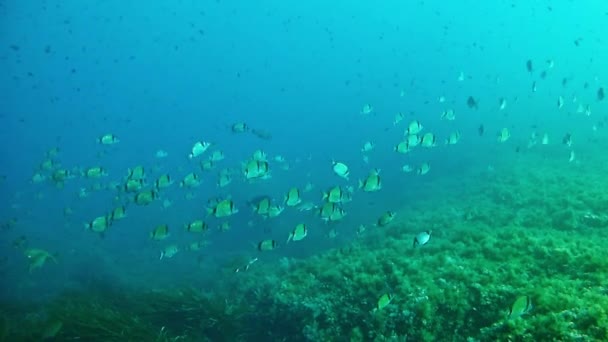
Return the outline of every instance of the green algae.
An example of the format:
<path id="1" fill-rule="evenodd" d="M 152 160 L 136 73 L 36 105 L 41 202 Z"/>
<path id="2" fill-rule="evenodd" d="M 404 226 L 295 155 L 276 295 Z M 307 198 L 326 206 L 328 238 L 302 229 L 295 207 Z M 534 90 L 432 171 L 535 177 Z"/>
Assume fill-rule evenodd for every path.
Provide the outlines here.
<path id="1" fill-rule="evenodd" d="M 258 263 L 245 273 L 223 273 L 215 286 L 203 292 L 189 288 L 152 291 L 128 289 L 65 293 L 43 307 L 29 306 L 5 310 L 14 329 L 5 328 L 6 340 L 35 340 L 41 333 L 42 322 L 63 322 L 56 338 L 102 339 L 106 341 L 245 341 L 253 340 L 328 341 L 542 341 L 549 340 L 572 341 L 608 340 L 608 259 L 604 256 L 608 246 L 608 220 L 602 211 L 608 201 L 607 185 L 601 176 L 590 175 L 579 169 L 568 170 L 570 176 L 564 176 L 563 168 L 549 165 L 538 169 L 512 167 L 508 172 L 483 172 L 473 184 L 444 186 L 432 197 L 424 198 L 400 208 L 395 221 L 385 227 L 371 229 L 349 244 L 303 260 L 284 259 Z M 523 295 L 530 296 L 534 308 L 520 317 L 508 318 L 508 311 L 515 299 Z M 433 236 L 428 245 L 412 248 L 412 238 L 422 230 L 433 230 Z M 379 296 L 388 291 L 394 296 L 390 304 L 380 310 L 375 310 Z M 12 319 L 41 311 L 45 312 L 40 320 Z M 457 186 L 459 196 L 450 196 Z"/>

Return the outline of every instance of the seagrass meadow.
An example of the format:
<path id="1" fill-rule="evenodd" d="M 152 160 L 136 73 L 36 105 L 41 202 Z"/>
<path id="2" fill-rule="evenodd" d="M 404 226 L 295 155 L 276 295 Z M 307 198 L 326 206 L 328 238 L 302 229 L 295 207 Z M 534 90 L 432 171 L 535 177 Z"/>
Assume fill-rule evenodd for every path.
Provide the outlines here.
<path id="1" fill-rule="evenodd" d="M 528 154 L 512 167 L 509 162 L 478 173 L 475 182 L 451 179 L 433 184 L 433 197 L 406 204 L 397 213 L 397 219 L 388 226 L 370 228 L 355 239 L 321 254 L 299 259 L 282 258 L 238 274 L 226 269 L 202 291 L 186 283 L 157 289 L 110 286 L 91 284 L 91 288 L 62 293 L 43 303 L 2 303 L 0 339 L 4 341 L 72 340 L 95 341 L 491 341 L 600 341 L 608 339 L 608 293 L 607 274 L 608 216 L 605 211 L 608 200 L 608 183 L 603 175 L 607 165 L 599 160 L 590 168 L 547 159 L 538 154 Z M 510 305 L 520 295 L 530 296 L 533 308 L 521 316 L 509 317 Z M 412 239 L 421 226 L 433 231 L 429 244 L 413 248 Z M 377 308 L 376 300 L 386 292 L 393 294 L 391 303 L 381 309 Z"/>

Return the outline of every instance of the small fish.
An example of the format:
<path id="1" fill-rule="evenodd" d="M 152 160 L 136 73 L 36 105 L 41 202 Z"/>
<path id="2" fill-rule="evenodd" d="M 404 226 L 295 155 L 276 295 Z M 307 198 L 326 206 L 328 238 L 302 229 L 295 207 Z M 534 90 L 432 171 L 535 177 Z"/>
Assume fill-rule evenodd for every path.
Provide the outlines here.
<path id="1" fill-rule="evenodd" d="M 169 229 L 168 225 L 164 224 L 156 227 L 150 234 L 150 238 L 158 241 L 166 239 L 170 234 L 169 233 Z"/>
<path id="2" fill-rule="evenodd" d="M 509 311 L 507 318 L 511 319 L 520 317 L 528 313 L 532 310 L 533 306 L 531 300 L 529 296 L 519 296 L 512 305 Z"/>
<path id="3" fill-rule="evenodd" d="M 192 159 L 198 157 L 206 152 L 211 145 L 209 142 L 199 141 L 196 141 L 191 149 L 191 153 L 188 156 L 189 159 Z"/>
<path id="4" fill-rule="evenodd" d="M 455 115 L 455 111 L 452 109 L 448 109 L 443 111 L 440 118 L 443 119 L 450 121 L 454 121 L 456 119 Z"/>
<path id="5" fill-rule="evenodd" d="M 208 228 L 208 224 L 201 220 L 196 220 L 186 225 L 185 228 L 186 231 L 194 233 L 200 233 L 204 232 L 209 229 Z"/>
<path id="6" fill-rule="evenodd" d="M 244 165 L 243 172 L 247 180 L 256 179 L 270 179 L 270 170 L 268 162 L 259 160 L 252 159 Z"/>
<path id="7" fill-rule="evenodd" d="M 425 175 L 429 172 L 431 167 L 429 162 L 425 162 L 421 164 L 416 171 L 417 174 L 420 175 Z"/>
<path id="8" fill-rule="evenodd" d="M 375 147 L 374 143 L 370 141 L 366 141 L 361 149 L 361 152 L 366 153 L 366 152 L 370 152 Z"/>
<path id="9" fill-rule="evenodd" d="M 453 145 L 458 143 L 461 137 L 460 132 L 456 131 L 458 132 L 453 132 L 446 138 L 445 143 L 447 145 Z"/>
<path id="10" fill-rule="evenodd" d="M 155 182 L 155 186 L 157 190 L 163 189 L 168 187 L 174 183 L 168 174 L 163 174 L 165 175 L 161 175 Z"/>
<path id="11" fill-rule="evenodd" d="M 364 115 L 368 115 L 372 113 L 374 108 L 373 108 L 371 104 L 365 104 L 360 112 L 360 114 Z"/>
<path id="12" fill-rule="evenodd" d="M 95 167 L 91 167 L 85 170 L 83 175 L 87 178 L 99 178 L 103 176 L 107 176 L 107 172 L 101 167 L 97 166 Z"/>
<path id="13" fill-rule="evenodd" d="M 501 110 L 501 111 L 505 109 L 507 104 L 506 100 L 505 98 L 501 98 L 500 100 L 499 98 L 499 110 Z"/>
<path id="14" fill-rule="evenodd" d="M 430 231 L 426 231 L 418 234 L 414 239 L 413 243 L 413 247 L 420 246 L 422 246 L 428 243 L 431 237 L 432 232 Z"/>
<path id="15" fill-rule="evenodd" d="M 90 222 L 89 223 L 85 223 L 84 226 L 86 230 L 90 230 L 96 233 L 103 234 L 109 227 L 111 223 L 108 217 L 108 216 L 103 215 L 105 216 L 100 216 L 95 218 Z"/>
<path id="16" fill-rule="evenodd" d="M 549 138 L 547 133 L 544 133 L 544 134 L 542 138 L 541 143 L 542 145 L 546 145 L 549 144 Z"/>
<path id="17" fill-rule="evenodd" d="M 428 132 L 424 134 L 420 140 L 420 146 L 425 147 L 432 147 L 436 146 L 436 136 L 432 133 Z"/>
<path id="18" fill-rule="evenodd" d="M 217 218 L 227 217 L 238 213 L 238 210 L 235 205 L 233 201 L 229 199 L 223 199 L 213 206 L 207 209 L 208 214 L 215 216 Z"/>
<path id="19" fill-rule="evenodd" d="M 161 149 L 156 151 L 155 156 L 156 158 L 160 159 L 168 157 L 168 152 L 165 151 Z"/>
<path id="20" fill-rule="evenodd" d="M 378 299 L 376 307 L 377 310 L 381 310 L 383 309 L 390 304 L 393 299 L 393 295 L 389 293 L 385 293 Z"/>
<path id="21" fill-rule="evenodd" d="M 473 96 L 469 96 L 466 103 L 467 103 L 467 106 L 472 109 L 478 109 L 478 103 Z"/>
<path id="22" fill-rule="evenodd" d="M 377 221 L 376 226 L 381 227 L 383 227 L 391 223 L 394 219 L 396 215 L 396 213 L 391 211 L 387 211 L 380 216 Z"/>
<path id="23" fill-rule="evenodd" d="M 365 192 L 373 192 L 378 191 L 382 189 L 382 185 L 380 175 L 379 177 L 380 172 L 379 168 L 374 170 L 373 169 L 365 180 L 359 180 L 359 188 L 361 189 Z"/>
<path id="24" fill-rule="evenodd" d="M 406 135 L 415 135 L 419 133 L 423 130 L 424 127 L 422 125 L 418 120 L 414 120 L 409 123 L 407 128 L 405 132 Z"/>
<path id="25" fill-rule="evenodd" d="M 572 137 L 570 133 L 567 133 L 563 138 L 561 142 L 569 147 L 573 146 L 572 145 Z"/>
<path id="26" fill-rule="evenodd" d="M 332 161 L 333 172 L 340 177 L 345 179 L 348 180 L 349 178 L 349 169 L 347 165 L 341 162 Z"/>
<path id="27" fill-rule="evenodd" d="M 394 119 L 393 124 L 395 126 L 401 122 L 404 118 L 404 114 L 400 112 L 396 114 Z"/>
<path id="28" fill-rule="evenodd" d="M 145 170 L 143 166 L 139 165 L 137 166 L 136 166 L 132 169 L 128 169 L 128 173 L 127 178 L 129 180 L 145 180 Z"/>
<path id="29" fill-rule="evenodd" d="M 235 273 L 242 272 L 243 272 L 247 271 L 252 264 L 258 261 L 258 259 L 257 257 L 248 261 L 248 263 L 243 267 L 239 267 L 235 269 Z"/>
<path id="30" fill-rule="evenodd" d="M 269 251 L 276 249 L 278 247 L 278 243 L 274 240 L 270 239 L 266 240 L 263 240 L 258 243 L 257 248 L 260 252 Z"/>
<path id="31" fill-rule="evenodd" d="M 195 173 L 191 172 L 192 173 L 187 174 L 180 183 L 179 186 L 185 188 L 192 188 L 200 186 L 200 180 L 199 176 Z"/>
<path id="32" fill-rule="evenodd" d="M 508 128 L 502 128 L 500 132 L 498 134 L 497 141 L 503 143 L 510 139 L 510 135 L 511 136 L 509 131 Z"/>
<path id="33" fill-rule="evenodd" d="M 605 96 L 604 90 L 603 87 L 600 87 L 597 92 L 597 100 L 600 101 L 604 100 Z"/>
<path id="34" fill-rule="evenodd" d="M 135 196 L 134 200 L 137 205 L 144 206 L 148 205 L 153 202 L 153 200 L 157 198 L 157 192 L 153 190 L 148 190 L 140 192 Z"/>
<path id="35" fill-rule="evenodd" d="M 479 136 L 483 136 L 485 131 L 485 128 L 483 124 L 480 124 L 478 127 L 478 134 Z"/>
<path id="36" fill-rule="evenodd" d="M 98 138 L 98 142 L 103 145 L 113 145 L 119 143 L 120 141 L 115 135 L 111 134 L 106 134 Z"/>
<path id="37" fill-rule="evenodd" d="M 219 150 L 216 150 L 212 152 L 211 156 L 209 156 L 209 160 L 213 162 L 217 162 L 225 159 L 225 156 L 223 152 Z"/>
<path id="38" fill-rule="evenodd" d="M 561 109 L 563 107 L 564 103 L 564 98 L 561 96 L 559 96 L 557 102 L 558 109 Z"/>
<path id="39" fill-rule="evenodd" d="M 292 187 L 288 192 L 285 197 L 285 205 L 289 207 L 293 207 L 296 206 L 301 203 L 300 191 L 298 188 Z"/>
<path id="40" fill-rule="evenodd" d="M 459 74 L 458 79 L 457 77 L 457 81 L 462 82 L 466 79 L 465 78 L 464 72 L 461 71 Z"/>
<path id="41" fill-rule="evenodd" d="M 173 245 L 166 246 L 163 250 L 161 250 L 160 256 L 160 260 L 162 260 L 164 258 L 171 258 L 176 255 L 179 251 L 179 247 L 175 244 L 171 244 Z"/>
<path id="42" fill-rule="evenodd" d="M 341 186 L 336 186 L 326 191 L 328 192 L 323 192 L 322 199 L 328 202 L 333 203 L 344 203 L 352 201 L 352 189 L 344 190 Z"/>
<path id="43" fill-rule="evenodd" d="M 571 162 L 575 161 L 575 157 L 576 159 L 574 151 L 570 150 L 572 151 L 570 151 L 569 162 Z"/>
<path id="44" fill-rule="evenodd" d="M 118 220 L 122 219 L 126 217 L 127 217 L 126 212 L 126 207 L 124 206 L 120 206 L 113 209 L 109 216 L 112 222 Z"/>
<path id="45" fill-rule="evenodd" d="M 305 224 L 301 223 L 297 225 L 294 229 L 289 235 L 287 242 L 288 243 L 291 241 L 299 241 L 303 239 L 307 236 L 307 228 Z"/>
<path id="46" fill-rule="evenodd" d="M 533 67 L 532 60 L 528 59 L 526 62 L 526 68 L 529 73 L 532 73 L 533 71 Z"/>
<path id="47" fill-rule="evenodd" d="M 242 122 L 238 122 L 231 125 L 231 131 L 234 133 L 243 133 L 248 131 L 249 129 L 248 125 L 246 123 Z"/>
<path id="48" fill-rule="evenodd" d="M 57 263 L 57 260 L 55 256 L 44 250 L 40 249 L 32 248 L 28 248 L 30 249 L 25 250 L 24 254 L 28 260 L 29 266 L 29 270 L 30 274 L 33 270 L 43 267 L 47 260 L 51 260 Z"/>

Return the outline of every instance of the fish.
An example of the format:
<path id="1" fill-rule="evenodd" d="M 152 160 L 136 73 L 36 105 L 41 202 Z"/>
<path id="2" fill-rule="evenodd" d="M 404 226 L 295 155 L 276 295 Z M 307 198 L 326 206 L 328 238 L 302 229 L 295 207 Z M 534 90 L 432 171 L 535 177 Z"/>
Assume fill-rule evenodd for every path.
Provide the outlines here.
<path id="1" fill-rule="evenodd" d="M 322 200 L 332 203 L 344 203 L 352 201 L 352 195 L 351 197 L 352 189 L 345 190 L 339 186 L 335 186 L 326 192 L 323 192 L 322 196 Z"/>
<path id="2" fill-rule="evenodd" d="M 509 140 L 510 136 L 511 136 L 509 131 L 508 128 L 502 128 L 501 131 L 499 131 L 497 139 L 499 143 L 500 142 L 503 143 Z"/>
<path id="3" fill-rule="evenodd" d="M 528 59 L 526 62 L 526 68 L 529 73 L 532 73 L 533 71 L 533 67 L 532 60 Z"/>
<path id="4" fill-rule="evenodd" d="M 191 149 L 191 151 L 188 156 L 189 159 L 193 159 L 198 157 L 205 153 L 209 148 L 211 145 L 211 143 L 203 141 L 198 141 L 196 142 L 195 142 Z"/>
<path id="5" fill-rule="evenodd" d="M 429 172 L 431 167 L 429 162 L 425 162 L 421 164 L 416 171 L 417 174 L 420 175 L 425 175 Z"/>
<path id="6" fill-rule="evenodd" d="M 156 158 L 160 159 L 168 157 L 168 152 L 165 151 L 161 149 L 156 151 L 155 156 Z"/>
<path id="7" fill-rule="evenodd" d="M 162 260 L 164 258 L 171 258 L 176 255 L 179 251 L 179 247 L 175 244 L 174 244 L 166 246 L 164 249 L 161 250 L 159 261 L 160 260 Z"/>
<path id="8" fill-rule="evenodd" d="M 418 120 L 414 120 L 409 123 L 404 135 L 416 135 L 422 131 L 424 127 L 423 126 Z"/>
<path id="9" fill-rule="evenodd" d="M 378 300 L 376 305 L 376 309 L 378 310 L 382 310 L 383 309 L 390 304 L 394 297 L 393 295 L 389 293 L 384 293 L 386 294 L 381 295 Z"/>
<path id="10" fill-rule="evenodd" d="M 290 233 L 286 243 L 288 243 L 291 241 L 300 241 L 306 237 L 307 235 L 307 228 L 305 224 L 301 223 L 297 225 L 296 226 L 292 232 Z"/>
<path id="11" fill-rule="evenodd" d="M 529 296 L 519 296 L 514 302 L 509 310 L 507 317 L 508 319 L 512 319 L 517 318 L 529 313 L 533 308 L 531 300 Z"/>
<path id="12" fill-rule="evenodd" d="M 443 111 L 440 118 L 443 120 L 444 119 L 449 121 L 453 121 L 456 119 L 455 115 L 455 111 L 452 109 L 448 109 Z"/>
<path id="13" fill-rule="evenodd" d="M 91 167 L 87 169 L 83 172 L 83 175 L 87 178 L 99 178 L 103 176 L 107 176 L 108 175 L 106 171 L 101 167 L 97 166 L 95 167 Z"/>
<path id="14" fill-rule="evenodd" d="M 600 87 L 597 91 L 597 92 L 596 96 L 598 101 L 603 101 L 605 97 L 605 95 L 603 87 Z"/>
<path id="15" fill-rule="evenodd" d="M 453 145 L 458 143 L 460 139 L 461 135 L 460 132 L 456 131 L 457 132 L 451 132 L 447 139 L 446 137 L 445 144 L 448 145 Z"/>
<path id="16" fill-rule="evenodd" d="M 391 223 L 394 219 L 396 215 L 396 213 L 391 211 L 387 211 L 380 216 L 377 221 L 376 226 L 381 227 L 383 227 Z"/>
<path id="17" fill-rule="evenodd" d="M 563 107 L 564 103 L 564 98 L 561 96 L 559 96 L 557 102 L 558 109 L 561 109 Z"/>
<path id="18" fill-rule="evenodd" d="M 505 109 L 507 104 L 506 99 L 504 98 L 500 98 L 499 101 L 499 110 L 501 110 L 501 111 Z"/>
<path id="19" fill-rule="evenodd" d="M 288 192 L 285 197 L 284 201 L 286 206 L 291 207 L 297 206 L 297 205 L 301 203 L 300 191 L 298 188 L 292 187 Z"/>
<path id="20" fill-rule="evenodd" d="M 375 144 L 374 143 L 370 141 L 366 141 L 361 149 L 361 152 L 366 153 L 366 152 L 370 152 L 375 146 Z"/>
<path id="21" fill-rule="evenodd" d="M 164 224 L 157 226 L 150 234 L 150 238 L 158 241 L 166 239 L 170 234 L 169 233 L 169 229 L 168 225 Z"/>
<path id="22" fill-rule="evenodd" d="M 479 136 L 483 136 L 485 129 L 485 128 L 483 124 L 480 124 L 478 127 L 478 134 Z"/>
<path id="23" fill-rule="evenodd" d="M 257 247 L 258 251 L 264 252 L 265 251 L 270 251 L 275 249 L 278 247 L 278 243 L 274 240 L 270 239 L 266 240 L 263 240 L 258 243 Z"/>
<path id="24" fill-rule="evenodd" d="M 208 215 L 212 215 L 218 218 L 227 217 L 238 213 L 238 210 L 235 205 L 233 201 L 229 199 L 225 199 L 218 202 L 213 206 L 207 208 Z"/>
<path id="25" fill-rule="evenodd" d="M 192 173 L 187 174 L 180 183 L 179 186 L 185 188 L 192 188 L 200 186 L 200 181 L 199 177 L 196 173 L 190 172 Z"/>
<path id="26" fill-rule="evenodd" d="M 360 114 L 364 115 L 368 115 L 372 113 L 374 109 L 372 105 L 370 104 L 364 104 L 360 112 Z"/>
<path id="27" fill-rule="evenodd" d="M 573 146 L 572 145 L 572 137 L 570 133 L 566 133 L 561 142 L 569 147 Z"/>
<path id="28" fill-rule="evenodd" d="M 341 162 L 332 161 L 332 164 L 333 172 L 340 177 L 345 179 L 348 180 L 350 172 L 349 171 L 349 167 L 345 164 Z"/>
<path id="29" fill-rule="evenodd" d="M 44 266 L 47 260 L 51 260 L 58 264 L 56 257 L 45 250 L 33 248 L 27 248 L 24 253 L 28 261 L 29 265 L 29 270 L 30 274 L 33 270 L 40 268 Z"/>
<path id="30" fill-rule="evenodd" d="M 103 145 L 113 145 L 119 143 L 120 141 L 117 136 L 116 136 L 112 134 L 104 134 L 97 139 L 98 143 L 102 144 Z"/>
<path id="31" fill-rule="evenodd" d="M 429 132 L 428 132 L 424 134 L 420 140 L 420 146 L 425 147 L 432 147 L 436 146 L 436 137 L 433 133 Z"/>
<path id="32" fill-rule="evenodd" d="M 268 179 L 271 177 L 270 168 L 268 162 L 264 161 L 256 160 L 252 159 L 244 165 L 243 170 L 244 175 L 247 180 L 258 179 Z"/>
<path id="33" fill-rule="evenodd" d="M 467 106 L 472 109 L 478 109 L 478 103 L 473 96 L 469 96 L 466 103 L 467 103 Z"/>
<path id="34" fill-rule="evenodd" d="M 251 132 L 257 137 L 264 140 L 271 140 L 272 138 L 272 136 L 270 132 L 265 130 L 257 129 L 252 129 Z"/>
<path id="35" fill-rule="evenodd" d="M 144 206 L 148 205 L 153 202 L 153 200 L 157 198 L 157 192 L 153 190 L 146 190 L 136 194 L 134 198 L 134 201 L 137 205 Z"/>
<path id="36" fill-rule="evenodd" d="M 365 180 L 359 180 L 359 188 L 363 190 L 365 192 L 373 192 L 378 191 L 382 189 L 382 184 L 381 179 L 379 175 L 380 174 L 380 170 L 379 169 L 375 169 L 374 171 L 373 169 Z"/>
<path id="37" fill-rule="evenodd" d="M 127 217 L 126 211 L 126 207 L 124 206 L 120 206 L 115 208 L 114 208 L 109 215 L 110 220 L 111 222 L 122 219 L 126 217 Z"/>
<path id="38" fill-rule="evenodd" d="M 84 226 L 86 230 L 90 230 L 96 233 L 103 234 L 110 227 L 111 223 L 111 221 L 108 216 L 104 215 L 103 216 L 99 216 L 95 218 L 90 222 L 84 224 Z"/>
<path id="39" fill-rule="evenodd" d="M 196 233 L 200 233 L 205 232 L 208 228 L 208 224 L 201 220 L 197 220 L 185 225 L 185 230 L 189 232 Z"/>
<path id="40" fill-rule="evenodd" d="M 158 190 L 166 188 L 172 185 L 174 183 L 168 174 L 164 174 L 160 176 L 159 177 L 155 182 L 155 188 Z"/>
<path id="41" fill-rule="evenodd" d="M 238 122 L 231 125 L 231 131 L 234 133 L 243 133 L 248 131 L 249 130 L 249 126 L 246 123 L 242 122 Z"/>
<path id="42" fill-rule="evenodd" d="M 428 243 L 430 240 L 432 232 L 430 231 L 425 231 L 418 234 L 414 237 L 413 246 L 414 247 L 418 246 L 422 246 Z"/>
<path id="43" fill-rule="evenodd" d="M 132 169 L 128 169 L 128 173 L 127 178 L 129 180 L 145 180 L 145 170 L 143 166 L 139 165 L 137 166 L 136 166 Z"/>

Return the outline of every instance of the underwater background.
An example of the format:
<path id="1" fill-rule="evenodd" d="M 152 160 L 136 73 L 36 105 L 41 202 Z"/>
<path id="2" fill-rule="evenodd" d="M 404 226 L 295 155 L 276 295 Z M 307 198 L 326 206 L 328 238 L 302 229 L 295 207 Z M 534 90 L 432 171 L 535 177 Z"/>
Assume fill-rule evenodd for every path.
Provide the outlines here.
<path id="1" fill-rule="evenodd" d="M 0 341 L 608 341 L 608 158 L 608 105 L 605 99 L 608 3 L 604 1 L 279 1 L 16 1 L 0 0 Z"/>

